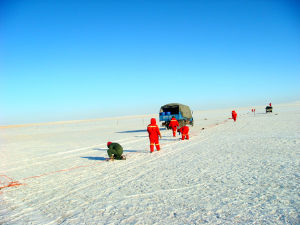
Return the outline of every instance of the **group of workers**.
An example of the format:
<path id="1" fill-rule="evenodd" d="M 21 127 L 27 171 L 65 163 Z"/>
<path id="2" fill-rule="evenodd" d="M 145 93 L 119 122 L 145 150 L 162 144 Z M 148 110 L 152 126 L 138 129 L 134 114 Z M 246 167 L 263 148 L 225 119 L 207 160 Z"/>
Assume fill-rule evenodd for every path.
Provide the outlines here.
<path id="1" fill-rule="evenodd" d="M 147 126 L 147 130 L 149 135 L 150 145 L 150 153 L 154 152 L 154 146 L 155 146 L 157 151 L 161 150 L 160 149 L 159 140 L 159 136 L 161 139 L 161 134 L 158 125 L 156 124 L 156 120 L 155 118 L 151 118 L 151 123 Z M 173 116 L 169 124 L 169 127 L 172 129 L 173 137 L 176 137 L 176 131 L 180 133 L 181 133 L 182 137 L 181 140 L 185 140 L 185 139 L 189 140 L 189 127 L 185 125 L 186 126 L 182 126 L 180 129 L 176 129 L 179 127 L 179 124 L 176 118 Z"/>
<path id="2" fill-rule="evenodd" d="M 154 146 L 156 149 L 156 151 L 160 151 L 159 137 L 160 138 L 162 138 L 159 127 L 158 126 L 155 118 L 151 118 L 150 123 L 147 127 L 147 131 L 149 135 L 150 145 L 150 153 L 154 153 Z M 109 158 L 108 160 L 122 160 L 127 159 L 122 155 L 123 153 L 123 147 L 118 143 L 107 142 L 107 147 L 109 148 L 107 151 Z M 173 116 L 169 124 L 169 128 L 172 129 L 173 137 L 176 137 L 176 132 L 177 132 L 182 135 L 181 140 L 189 140 L 189 127 L 185 125 L 181 127 L 178 130 L 179 124 L 179 123 L 175 117 Z M 232 119 L 233 119 L 235 123 L 237 118 L 237 114 L 235 110 L 234 109 L 232 112 Z"/>
<path id="3" fill-rule="evenodd" d="M 147 127 L 147 131 L 149 135 L 150 145 L 150 153 L 153 153 L 155 148 L 156 148 L 157 151 L 161 151 L 160 150 L 159 138 L 162 138 L 159 127 L 158 126 L 155 118 L 151 118 L 150 123 Z M 107 149 L 107 151 L 109 158 L 108 160 L 124 160 L 126 159 L 124 155 L 122 155 L 123 153 L 123 147 L 118 143 L 107 142 L 108 151 Z M 181 140 L 185 140 L 185 139 L 189 140 L 189 127 L 185 125 L 178 129 L 179 125 L 177 119 L 173 116 L 169 124 L 169 128 L 172 129 L 173 135 L 173 137 L 176 137 L 176 132 L 180 133 L 182 135 Z"/>

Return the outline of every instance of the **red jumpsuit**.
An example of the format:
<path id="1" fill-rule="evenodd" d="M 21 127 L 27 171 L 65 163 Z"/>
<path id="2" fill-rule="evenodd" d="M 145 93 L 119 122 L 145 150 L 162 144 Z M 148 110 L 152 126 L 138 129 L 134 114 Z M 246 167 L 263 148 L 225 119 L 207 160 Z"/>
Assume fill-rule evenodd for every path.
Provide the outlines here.
<path id="1" fill-rule="evenodd" d="M 235 122 L 236 121 L 237 115 L 237 114 L 233 109 L 232 114 L 232 118 Z"/>
<path id="2" fill-rule="evenodd" d="M 182 140 L 186 139 L 189 140 L 189 133 L 188 135 L 189 131 L 189 127 L 188 126 L 184 126 L 180 128 L 179 131 L 182 135 Z"/>
<path id="3" fill-rule="evenodd" d="M 158 125 L 156 124 L 156 120 L 155 118 L 151 118 L 151 123 L 147 126 L 147 130 L 149 135 L 150 143 L 150 152 L 152 153 L 154 150 L 154 145 L 156 146 L 156 150 L 159 151 L 160 149 L 159 140 L 159 136 L 161 136 L 161 134 Z"/>
<path id="4" fill-rule="evenodd" d="M 179 126 L 179 124 L 176 118 L 174 117 L 173 117 L 170 122 L 169 125 L 170 128 L 171 126 L 173 133 L 173 137 L 177 137 L 176 136 L 177 127 Z"/>

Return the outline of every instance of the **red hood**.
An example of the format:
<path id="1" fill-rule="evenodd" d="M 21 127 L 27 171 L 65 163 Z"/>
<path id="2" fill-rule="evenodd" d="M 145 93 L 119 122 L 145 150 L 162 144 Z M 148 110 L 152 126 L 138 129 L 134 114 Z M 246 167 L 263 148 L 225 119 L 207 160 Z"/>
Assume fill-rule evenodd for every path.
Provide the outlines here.
<path id="1" fill-rule="evenodd" d="M 151 118 L 151 125 L 156 125 L 156 119 L 155 118 Z"/>

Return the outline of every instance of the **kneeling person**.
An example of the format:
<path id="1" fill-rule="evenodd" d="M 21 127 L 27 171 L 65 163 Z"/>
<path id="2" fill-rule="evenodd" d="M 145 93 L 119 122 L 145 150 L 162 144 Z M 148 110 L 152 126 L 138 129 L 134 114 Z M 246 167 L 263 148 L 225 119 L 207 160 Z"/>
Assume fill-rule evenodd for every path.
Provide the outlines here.
<path id="1" fill-rule="evenodd" d="M 122 160 L 126 159 L 125 156 L 121 155 L 123 154 L 123 148 L 120 144 L 116 143 L 109 142 L 108 141 L 107 146 L 109 149 L 107 151 L 109 158 L 109 160 L 114 160 L 114 159 L 118 160 Z"/>

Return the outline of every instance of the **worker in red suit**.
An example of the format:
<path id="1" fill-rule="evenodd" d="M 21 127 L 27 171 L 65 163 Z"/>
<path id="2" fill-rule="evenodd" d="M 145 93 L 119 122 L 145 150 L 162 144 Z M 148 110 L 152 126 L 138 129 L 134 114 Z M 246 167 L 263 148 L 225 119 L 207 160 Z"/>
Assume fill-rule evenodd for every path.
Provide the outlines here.
<path id="1" fill-rule="evenodd" d="M 232 118 L 235 122 L 236 121 L 237 115 L 237 114 L 234 109 L 232 112 Z"/>
<path id="2" fill-rule="evenodd" d="M 182 136 L 181 140 L 185 140 L 185 139 L 189 140 L 189 127 L 188 126 L 185 126 L 181 127 L 179 130 L 178 128 L 178 133 L 179 131 L 182 135 Z"/>
<path id="3" fill-rule="evenodd" d="M 272 103 L 269 103 L 270 108 L 272 105 Z"/>
<path id="4" fill-rule="evenodd" d="M 161 134 L 158 125 L 156 124 L 156 120 L 155 118 L 151 118 L 151 123 L 147 126 L 147 130 L 149 135 L 150 145 L 150 152 L 151 154 L 154 150 L 154 144 L 155 146 L 157 151 L 161 150 L 160 149 L 159 140 L 159 136 L 161 139 Z"/>
<path id="5" fill-rule="evenodd" d="M 176 136 L 177 127 L 179 126 L 179 124 L 176 118 L 174 117 L 176 116 L 173 116 L 169 124 L 169 127 L 172 129 L 173 133 L 173 137 L 177 137 Z"/>

